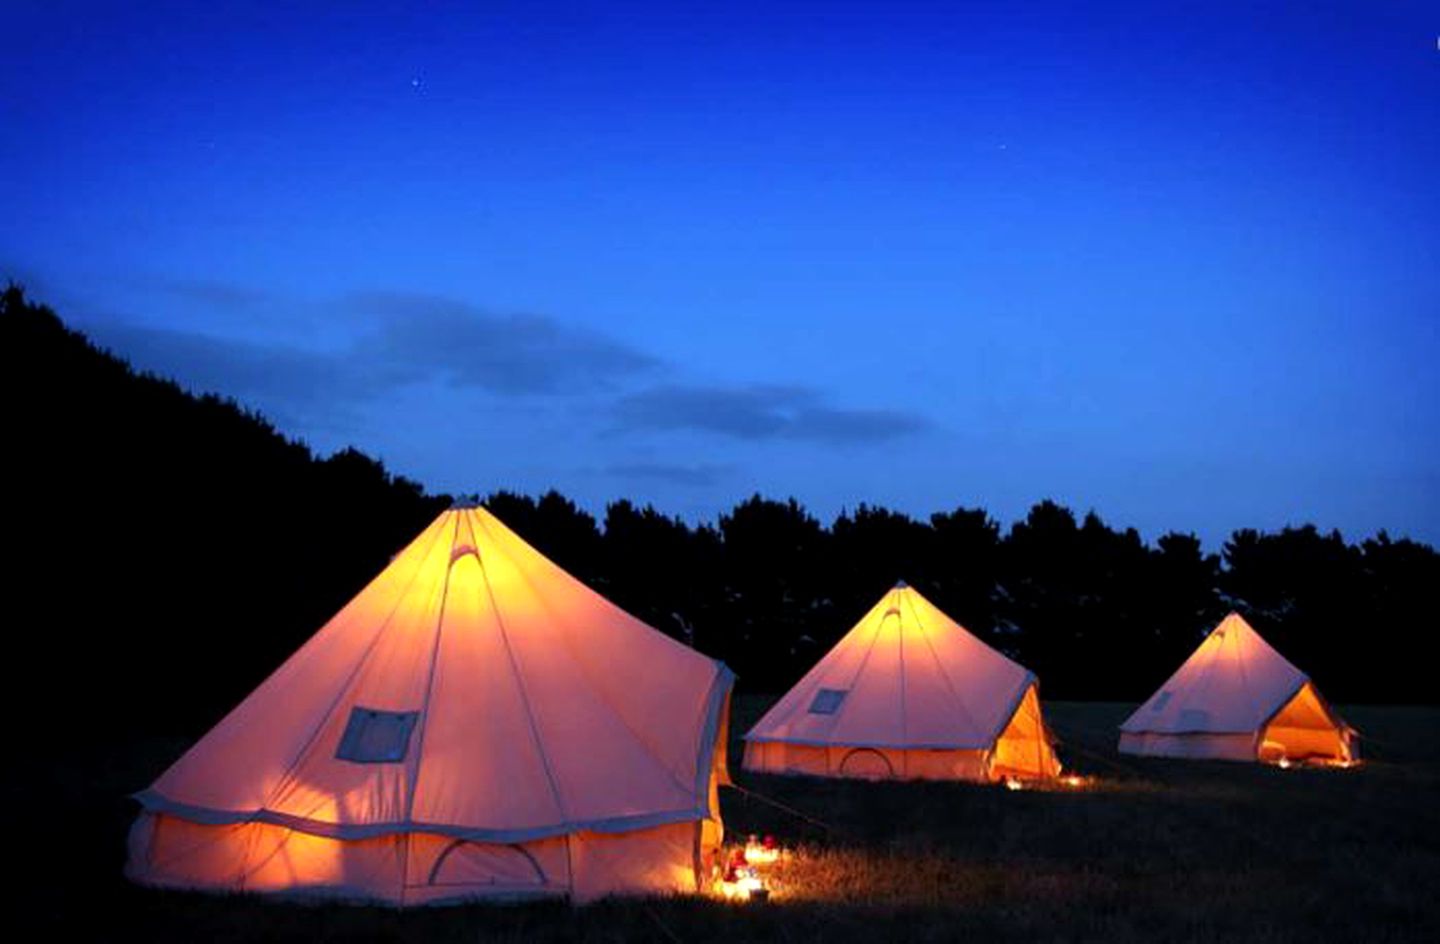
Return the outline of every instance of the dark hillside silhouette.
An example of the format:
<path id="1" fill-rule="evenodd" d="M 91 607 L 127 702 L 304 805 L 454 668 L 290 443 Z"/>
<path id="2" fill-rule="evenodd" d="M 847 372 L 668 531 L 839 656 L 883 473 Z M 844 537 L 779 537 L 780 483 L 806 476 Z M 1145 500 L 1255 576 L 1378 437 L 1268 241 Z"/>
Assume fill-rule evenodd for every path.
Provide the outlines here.
<path id="1" fill-rule="evenodd" d="M 192 396 L 170 381 L 135 373 L 124 361 L 100 351 L 45 308 L 29 304 L 11 287 L 0 302 L 0 369 L 10 500 L 5 503 L 5 531 L 18 565 L 6 581 L 33 606 L 28 619 L 9 621 L 12 665 L 32 667 L 38 686 L 56 689 L 39 703 L 81 706 L 78 733 L 111 725 L 195 729 L 211 724 L 289 654 L 383 566 L 391 554 L 447 504 L 353 449 L 319 460 L 301 443 L 285 438 L 261 417 L 217 396 Z M 24 706 L 38 703 L 29 690 L 9 694 Z"/>
<path id="2" fill-rule="evenodd" d="M 1427 597 L 1440 583 L 1440 556 L 1429 546 L 1380 534 L 1356 544 L 1308 525 L 1272 533 L 1240 530 L 1213 555 L 1192 535 L 1171 532 L 1148 544 L 1136 533 L 1044 500 L 1006 530 L 982 509 L 957 508 L 923 519 L 865 504 L 825 525 L 797 502 L 751 496 L 710 525 L 695 526 L 623 499 L 610 504 L 601 521 L 556 491 L 535 498 L 500 491 L 484 499 L 498 516 L 558 563 L 655 627 L 731 664 L 745 689 L 774 692 L 788 687 L 899 578 L 909 582 L 973 631 L 1038 672 L 1046 697 L 1136 699 L 1151 693 L 1227 609 L 1237 608 L 1332 697 L 1342 701 L 1433 701 L 1420 675 L 1435 623 Z M 11 665 L 32 667 L 32 684 L 6 694 L 18 708 L 58 702 L 76 708 L 64 721 L 78 737 L 115 727 L 192 732 L 208 726 L 271 671 L 448 503 L 352 448 L 322 459 L 232 400 L 190 394 L 171 381 L 138 373 L 11 287 L 0 298 L 0 369 L 9 489 L 3 520 L 10 548 L 9 595 L 29 602 L 7 624 Z"/>

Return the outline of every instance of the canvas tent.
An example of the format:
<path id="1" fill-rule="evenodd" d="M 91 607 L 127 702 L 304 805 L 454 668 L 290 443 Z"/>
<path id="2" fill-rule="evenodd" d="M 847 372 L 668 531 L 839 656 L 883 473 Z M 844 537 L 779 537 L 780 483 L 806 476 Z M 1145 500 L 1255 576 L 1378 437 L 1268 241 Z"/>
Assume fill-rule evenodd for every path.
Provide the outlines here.
<path id="1" fill-rule="evenodd" d="M 149 885 L 328 897 L 407 905 L 459 900 L 556 895 L 583 901 L 611 893 L 693 891 L 722 835 L 716 788 L 725 777 L 725 721 L 732 678 L 728 669 L 633 619 L 548 561 L 480 506 L 457 506 L 443 514 L 293 656 L 137 798 L 144 808 L 132 830 L 127 875 Z"/>
<path id="2" fill-rule="evenodd" d="M 902 582 L 889 591 L 745 736 L 744 768 L 751 771 L 840 777 L 993 780 L 1010 777 L 1037 778 L 1056 776 L 1060 768 L 1041 714 L 1036 676 L 979 640 Z"/>
<path id="3" fill-rule="evenodd" d="M 1312 760 L 1347 763 L 1358 757 L 1357 734 L 1330 707 L 1307 676 L 1278 653 L 1238 614 L 1231 613 L 1217 626 L 1165 684 L 1122 724 L 1119 749 L 1122 753 L 1155 756 L 1279 762 Z"/>

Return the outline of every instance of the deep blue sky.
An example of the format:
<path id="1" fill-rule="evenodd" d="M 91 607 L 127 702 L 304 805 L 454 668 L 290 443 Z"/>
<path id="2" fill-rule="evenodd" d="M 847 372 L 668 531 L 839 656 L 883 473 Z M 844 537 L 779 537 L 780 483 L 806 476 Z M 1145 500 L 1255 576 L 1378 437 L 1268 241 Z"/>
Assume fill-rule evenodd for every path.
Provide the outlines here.
<path id="1" fill-rule="evenodd" d="M 367 4 L 97 4 L 5 2 L 0 87 L 0 272 L 136 363 L 242 399 L 325 452 L 351 442 L 436 490 L 560 489 L 595 510 L 622 494 L 689 517 L 710 516 L 752 491 L 796 496 L 824 518 L 863 499 L 916 513 L 981 504 L 1006 522 L 1046 496 L 1153 535 L 1174 527 L 1219 542 L 1232 528 L 1313 521 L 1356 538 L 1380 528 L 1440 542 L 1440 9 L 1429 3 L 1137 3 Z"/>

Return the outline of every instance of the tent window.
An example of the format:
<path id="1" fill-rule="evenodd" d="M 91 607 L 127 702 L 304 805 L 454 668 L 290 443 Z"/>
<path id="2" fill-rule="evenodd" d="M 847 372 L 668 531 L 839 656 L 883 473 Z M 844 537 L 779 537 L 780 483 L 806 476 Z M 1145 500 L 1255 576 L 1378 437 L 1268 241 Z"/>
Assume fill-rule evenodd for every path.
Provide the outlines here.
<path id="1" fill-rule="evenodd" d="M 394 763 L 402 761 L 407 753 L 410 736 L 419 713 L 415 711 L 407 712 L 395 712 L 354 706 L 336 753 L 338 759 L 359 763 Z"/>
<path id="2" fill-rule="evenodd" d="M 1171 698 L 1172 693 L 1169 691 L 1162 691 L 1151 706 L 1151 710 L 1157 712 L 1162 711 Z"/>
<path id="3" fill-rule="evenodd" d="M 847 693 L 845 690 L 821 689 L 814 698 L 809 708 L 809 713 L 825 715 L 830 715 L 837 712 Z"/>

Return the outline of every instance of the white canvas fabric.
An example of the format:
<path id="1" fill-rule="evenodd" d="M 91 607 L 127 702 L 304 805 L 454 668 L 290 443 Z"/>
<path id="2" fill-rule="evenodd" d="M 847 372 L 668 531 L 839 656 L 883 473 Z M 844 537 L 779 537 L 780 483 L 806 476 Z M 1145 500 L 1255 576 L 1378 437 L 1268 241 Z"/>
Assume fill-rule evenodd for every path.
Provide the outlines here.
<path id="1" fill-rule="evenodd" d="M 1035 675 L 977 639 L 903 582 L 887 593 L 746 735 L 745 769 L 760 771 L 835 776 L 989 780 L 1008 775 L 1051 777 L 1060 771 L 1040 712 Z"/>
<path id="2" fill-rule="evenodd" d="M 455 507 L 440 516 L 348 605 L 137 799 L 145 809 L 133 833 L 128 873 L 140 882 L 231 890 L 262 890 L 410 903 L 503 895 L 569 894 L 581 899 L 615 891 L 694 890 L 704 852 L 720 839 L 715 787 L 724 774 L 724 720 L 732 679 L 729 670 L 627 615 L 546 559 L 481 507 Z"/>
<path id="3" fill-rule="evenodd" d="M 1121 725 L 1120 752 L 1161 756 L 1240 760 L 1325 758 L 1348 762 L 1357 755 L 1356 733 L 1328 706 L 1307 676 L 1278 653 L 1239 614 L 1231 613 L 1213 630 L 1167 682 Z"/>

